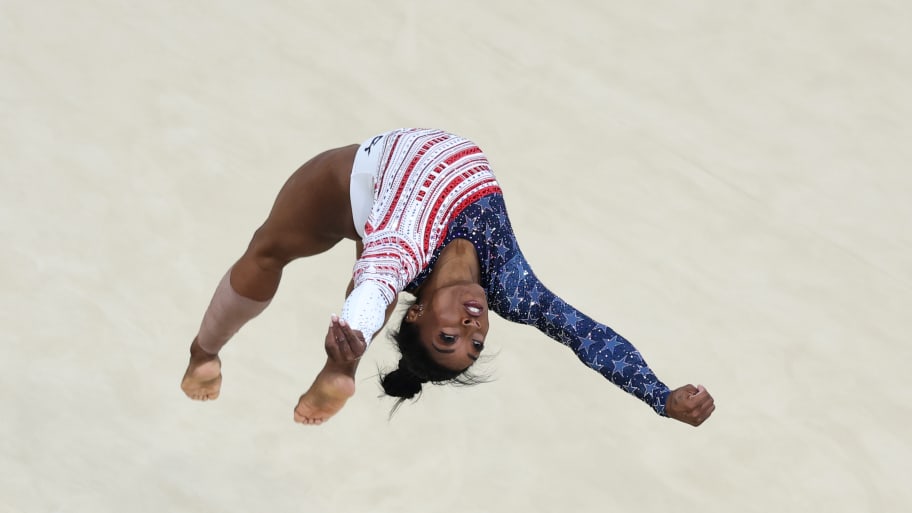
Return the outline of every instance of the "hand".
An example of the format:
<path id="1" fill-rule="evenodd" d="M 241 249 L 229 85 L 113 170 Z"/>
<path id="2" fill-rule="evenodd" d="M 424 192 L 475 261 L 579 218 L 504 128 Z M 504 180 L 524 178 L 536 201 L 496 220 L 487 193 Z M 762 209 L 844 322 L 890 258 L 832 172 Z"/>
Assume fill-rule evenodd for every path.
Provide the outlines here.
<path id="1" fill-rule="evenodd" d="M 712 413 L 715 409 L 714 399 L 702 385 L 695 386 L 688 384 L 671 392 L 666 401 L 666 416 L 694 426 L 700 426 Z"/>
<path id="2" fill-rule="evenodd" d="M 363 355 L 367 347 L 362 333 L 358 330 L 351 329 L 347 322 L 332 314 L 331 323 L 325 341 L 325 350 L 330 360 L 337 363 L 348 363 L 356 361 Z"/>

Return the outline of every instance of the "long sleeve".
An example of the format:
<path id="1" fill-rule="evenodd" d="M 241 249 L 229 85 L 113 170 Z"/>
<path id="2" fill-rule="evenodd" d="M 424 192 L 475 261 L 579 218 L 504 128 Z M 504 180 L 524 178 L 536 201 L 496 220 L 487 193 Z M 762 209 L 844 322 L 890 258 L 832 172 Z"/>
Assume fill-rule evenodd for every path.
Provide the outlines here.
<path id="1" fill-rule="evenodd" d="M 532 325 L 548 336 L 571 348 L 582 362 L 627 392 L 639 398 L 650 406 L 659 414 L 665 416 L 665 403 L 670 392 L 669 388 L 656 377 L 639 352 L 631 343 L 607 326 L 595 321 L 561 299 L 544 286 L 534 274 L 521 252 L 517 248 L 513 257 L 498 269 L 494 270 L 489 290 L 489 302 L 492 309 L 507 320 L 528 325 Z"/>
<path id="2" fill-rule="evenodd" d="M 395 301 L 398 294 L 419 270 L 419 251 L 414 242 L 404 235 L 390 231 L 377 231 L 364 238 L 364 250 L 354 267 L 353 276 L 355 287 L 344 303 L 341 315 L 350 325 L 354 329 L 361 331 L 368 346 L 374 336 L 384 325 L 386 308 Z"/>
<path id="3" fill-rule="evenodd" d="M 448 240 L 458 237 L 472 241 L 482 267 L 482 282 L 487 292 L 490 309 L 509 321 L 534 326 L 548 336 L 569 347 L 582 362 L 625 391 L 641 399 L 661 415 L 665 416 L 665 404 L 670 391 L 657 377 L 634 346 L 606 325 L 597 322 L 562 300 L 544 286 L 535 275 L 522 253 L 516 240 L 502 195 L 492 194 L 476 201 L 464 209 L 456 218 L 450 228 Z"/>
<path id="4" fill-rule="evenodd" d="M 369 346 L 373 337 L 383 326 L 385 319 L 385 312 L 388 305 L 387 296 L 384 292 L 384 286 L 376 282 L 366 281 L 353 289 L 351 294 L 347 297 L 342 309 L 341 318 L 346 320 L 352 329 L 361 331 L 365 338 L 365 342 Z"/>

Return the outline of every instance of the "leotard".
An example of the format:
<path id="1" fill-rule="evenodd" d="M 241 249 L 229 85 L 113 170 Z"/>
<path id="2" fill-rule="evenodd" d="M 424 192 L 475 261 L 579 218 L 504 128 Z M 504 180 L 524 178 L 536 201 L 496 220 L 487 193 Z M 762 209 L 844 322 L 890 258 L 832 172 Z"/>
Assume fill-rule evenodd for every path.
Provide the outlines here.
<path id="1" fill-rule="evenodd" d="M 365 227 L 364 250 L 354 269 L 355 288 L 343 307 L 342 315 L 354 328 L 362 331 L 368 341 L 382 328 L 386 307 L 394 301 L 399 292 L 417 289 L 430 274 L 438 257 L 445 247 L 457 237 L 472 242 L 479 258 L 482 285 L 486 291 L 490 309 L 509 321 L 534 326 L 547 335 L 572 349 L 581 361 L 627 392 L 641 399 L 661 415 L 665 415 L 665 404 L 670 391 L 656 376 L 633 345 L 606 325 L 597 322 L 570 305 L 545 287 L 535 275 L 520 249 L 513 232 L 500 188 L 483 153 L 470 141 L 438 130 L 402 129 L 373 138 L 372 151 L 382 151 L 374 191 L 374 204 Z M 359 151 L 372 147 L 366 142 Z"/>

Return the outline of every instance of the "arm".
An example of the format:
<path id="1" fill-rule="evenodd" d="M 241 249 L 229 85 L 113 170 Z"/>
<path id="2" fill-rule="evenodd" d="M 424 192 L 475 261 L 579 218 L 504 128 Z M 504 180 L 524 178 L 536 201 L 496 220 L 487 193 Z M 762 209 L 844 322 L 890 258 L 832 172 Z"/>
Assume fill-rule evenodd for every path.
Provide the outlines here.
<path id="1" fill-rule="evenodd" d="M 358 258 L 354 267 L 352 281 L 349 285 L 349 292 L 340 316 L 347 321 L 353 329 L 361 331 L 368 346 L 374 335 L 381 330 L 388 320 L 395 307 L 397 295 L 418 273 L 420 266 L 416 256 L 420 253 L 417 244 L 401 233 L 387 230 L 370 233 L 358 247 Z"/>
<path id="2" fill-rule="evenodd" d="M 666 385 L 659 380 L 633 345 L 606 325 L 598 323 L 561 299 L 544 286 L 534 274 L 522 254 L 517 252 L 492 278 L 489 300 L 492 309 L 508 320 L 534 326 L 548 336 L 571 348 L 582 362 L 625 391 L 641 399 L 661 415 L 666 416 L 666 403 L 671 391 Z"/>
<path id="3" fill-rule="evenodd" d="M 362 331 L 351 327 L 345 320 L 333 315 L 324 343 L 324 347 L 327 354 L 327 361 L 323 368 L 337 367 L 353 378 L 357 369 L 360 358 L 365 351 L 368 343 Z M 347 284 L 345 295 L 346 301 L 350 297 L 355 288 L 354 277 Z M 395 308 L 395 302 L 386 307 L 383 324 L 385 325 Z M 364 249 L 362 241 L 356 241 L 356 251 L 355 260 L 360 259 Z"/>
<path id="4" fill-rule="evenodd" d="M 354 329 L 344 320 L 333 314 L 324 342 L 324 347 L 327 357 L 322 373 L 337 372 L 354 378 L 360 359 L 367 347 L 367 343 L 361 330 Z M 355 261 L 361 257 L 364 247 L 362 241 L 356 241 Z M 355 287 L 353 277 L 346 286 L 345 298 L 348 299 Z M 393 308 L 388 308 L 386 319 Z"/>
<path id="5" fill-rule="evenodd" d="M 333 315 L 325 339 L 324 347 L 327 355 L 327 359 L 322 370 L 318 374 L 310 388 L 300 398 L 294 410 L 294 418 L 296 422 L 304 424 L 321 424 L 337 413 L 354 393 L 355 389 L 354 377 L 361 357 L 366 349 L 368 341 L 364 332 L 355 328 L 343 318 Z M 347 288 L 346 295 L 349 297 L 359 289 L 370 290 L 355 286 L 353 281 Z M 385 311 L 387 318 L 392 308 L 380 309 L 380 318 Z M 359 256 L 363 248 L 359 243 L 355 253 Z M 368 337 L 374 333 L 369 331 Z"/>
<path id="6" fill-rule="evenodd" d="M 364 335 L 360 330 L 353 330 L 347 322 L 333 314 L 324 342 L 324 347 L 327 357 L 322 373 L 339 373 L 354 378 L 360 359 L 367 347 Z M 356 241 L 355 256 L 356 261 L 361 257 L 364 247 L 362 241 Z M 354 289 L 354 278 L 352 278 L 346 287 L 345 298 L 349 297 Z"/>
<path id="7" fill-rule="evenodd" d="M 672 391 L 656 377 L 639 352 L 631 343 L 608 327 L 593 320 L 555 295 L 539 281 L 518 249 L 517 254 L 500 269 L 492 281 L 492 290 L 488 292 L 492 308 L 502 316 L 511 321 L 534 326 L 550 337 L 570 347 L 581 361 L 624 390 L 650 405 L 657 413 L 694 426 L 702 424 L 715 410 L 714 399 L 703 386 L 686 385 Z"/>
<path id="8" fill-rule="evenodd" d="M 383 325 L 386 325 L 390 318 L 392 313 L 395 309 L 396 302 L 393 302 L 386 308 Z M 362 241 L 356 241 L 356 261 L 361 258 L 363 251 L 364 247 Z M 355 287 L 354 281 L 354 277 L 351 278 L 346 289 L 345 297 L 346 299 L 350 296 L 353 291 Z"/>
<path id="9" fill-rule="evenodd" d="M 634 346 L 607 326 L 596 322 L 559 298 L 544 286 L 534 274 L 519 248 L 501 195 L 489 195 L 467 208 L 457 218 L 463 237 L 476 241 L 476 249 L 485 269 L 484 274 L 490 308 L 508 320 L 534 326 L 550 337 L 570 347 L 581 361 L 624 390 L 649 404 L 657 413 L 694 425 L 700 425 L 714 410 L 714 400 L 704 388 L 687 385 L 672 391 L 658 379 Z"/>

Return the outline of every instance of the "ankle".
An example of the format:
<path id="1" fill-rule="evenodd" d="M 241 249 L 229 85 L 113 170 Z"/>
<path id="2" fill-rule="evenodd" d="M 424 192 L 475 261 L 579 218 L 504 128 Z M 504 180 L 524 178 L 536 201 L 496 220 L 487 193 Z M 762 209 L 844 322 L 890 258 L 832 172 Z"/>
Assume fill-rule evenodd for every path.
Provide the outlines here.
<path id="1" fill-rule="evenodd" d="M 214 353 L 205 350 L 199 343 L 198 338 L 194 338 L 194 339 L 190 347 L 191 358 L 198 359 L 213 359 L 218 357 L 218 352 Z"/>
<path id="2" fill-rule="evenodd" d="M 326 373 L 347 375 L 353 378 L 357 369 L 358 363 L 357 361 L 353 362 L 336 362 L 328 359 L 324 365 L 322 372 Z"/>

